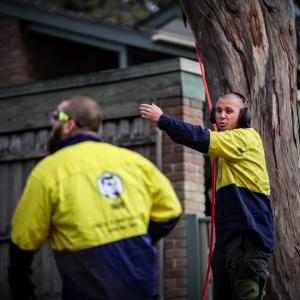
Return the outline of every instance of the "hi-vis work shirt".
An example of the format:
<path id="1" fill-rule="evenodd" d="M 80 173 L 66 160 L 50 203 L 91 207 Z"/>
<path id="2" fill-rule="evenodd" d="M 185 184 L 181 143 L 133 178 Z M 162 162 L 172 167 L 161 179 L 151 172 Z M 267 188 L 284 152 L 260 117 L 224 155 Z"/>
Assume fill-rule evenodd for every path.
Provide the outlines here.
<path id="1" fill-rule="evenodd" d="M 273 215 L 270 200 L 270 193 L 269 180 L 266 168 L 263 145 L 259 134 L 252 128 L 242 128 L 220 132 L 214 132 L 196 125 L 189 124 L 163 114 L 158 123 L 159 128 L 166 131 L 173 141 L 184 145 L 206 154 L 218 157 L 218 174 L 217 179 L 215 215 L 216 237 L 216 246 L 219 247 L 231 236 L 235 233 L 250 230 L 255 231 L 261 239 L 265 247 L 269 252 L 272 249 L 274 240 L 274 232 Z"/>
<path id="2" fill-rule="evenodd" d="M 152 241 L 165 235 L 173 225 L 172 221 L 177 220 L 181 213 L 180 203 L 168 179 L 149 161 L 137 153 L 105 143 L 86 140 L 79 143 L 68 145 L 40 162 L 31 173 L 12 220 L 12 242 L 23 251 L 37 250 L 49 236 L 63 282 L 63 297 L 70 300 L 83 299 L 147 299 L 152 297 L 155 286 L 156 250 Z"/>

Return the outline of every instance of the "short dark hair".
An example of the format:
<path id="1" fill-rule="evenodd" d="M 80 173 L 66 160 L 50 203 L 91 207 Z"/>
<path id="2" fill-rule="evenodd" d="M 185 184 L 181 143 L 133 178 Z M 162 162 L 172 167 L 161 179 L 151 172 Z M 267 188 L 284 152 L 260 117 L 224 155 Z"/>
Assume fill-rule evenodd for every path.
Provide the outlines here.
<path id="1" fill-rule="evenodd" d="M 63 111 L 70 116 L 76 123 L 78 127 L 96 132 L 98 132 L 101 122 L 102 118 L 101 117 L 101 111 L 99 106 L 96 101 L 86 96 L 73 96 L 63 101 L 64 102 L 68 102 Z"/>
<path id="2" fill-rule="evenodd" d="M 248 104 L 249 102 L 249 100 L 242 94 L 238 92 L 232 91 L 228 91 L 230 92 L 227 92 L 220 96 L 220 98 L 225 98 L 230 95 L 234 95 L 239 97 L 243 102 L 243 103 Z"/>

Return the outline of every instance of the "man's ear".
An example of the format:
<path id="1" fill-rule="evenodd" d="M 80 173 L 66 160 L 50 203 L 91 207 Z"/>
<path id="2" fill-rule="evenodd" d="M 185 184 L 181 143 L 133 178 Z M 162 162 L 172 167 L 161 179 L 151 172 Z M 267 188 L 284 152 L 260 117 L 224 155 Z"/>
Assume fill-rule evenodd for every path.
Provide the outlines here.
<path id="1" fill-rule="evenodd" d="M 71 119 L 71 120 L 68 121 L 63 124 L 63 133 L 65 136 L 69 136 L 73 134 L 77 130 L 77 126 L 75 121 Z"/>

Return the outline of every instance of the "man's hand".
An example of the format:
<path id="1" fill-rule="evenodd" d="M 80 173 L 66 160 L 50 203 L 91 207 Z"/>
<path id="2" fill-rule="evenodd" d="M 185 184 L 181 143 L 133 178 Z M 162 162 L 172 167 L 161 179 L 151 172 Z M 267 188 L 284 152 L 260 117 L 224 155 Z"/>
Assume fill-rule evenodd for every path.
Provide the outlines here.
<path id="1" fill-rule="evenodd" d="M 159 107 L 152 103 L 152 105 L 146 104 L 141 104 L 139 108 L 140 110 L 141 116 L 146 119 L 150 120 L 154 122 L 158 122 L 158 121 L 160 117 L 163 113 L 163 112 Z"/>

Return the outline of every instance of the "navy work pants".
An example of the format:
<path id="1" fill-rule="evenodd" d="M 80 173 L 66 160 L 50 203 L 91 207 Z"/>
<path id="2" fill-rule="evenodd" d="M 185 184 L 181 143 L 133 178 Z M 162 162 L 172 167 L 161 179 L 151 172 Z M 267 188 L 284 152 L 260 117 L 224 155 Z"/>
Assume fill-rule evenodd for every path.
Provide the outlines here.
<path id="1" fill-rule="evenodd" d="M 212 258 L 213 282 L 213 300 L 263 300 L 265 297 L 265 283 L 268 272 L 268 260 L 271 254 L 264 248 L 260 239 L 255 232 L 251 232 L 250 231 L 236 234 L 229 239 L 221 248 L 215 248 Z"/>

